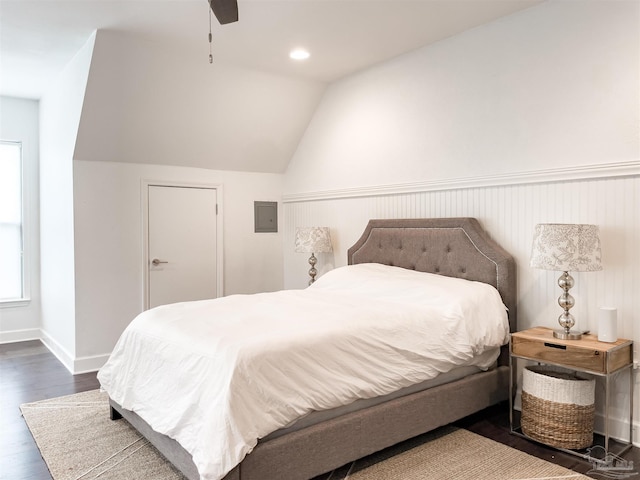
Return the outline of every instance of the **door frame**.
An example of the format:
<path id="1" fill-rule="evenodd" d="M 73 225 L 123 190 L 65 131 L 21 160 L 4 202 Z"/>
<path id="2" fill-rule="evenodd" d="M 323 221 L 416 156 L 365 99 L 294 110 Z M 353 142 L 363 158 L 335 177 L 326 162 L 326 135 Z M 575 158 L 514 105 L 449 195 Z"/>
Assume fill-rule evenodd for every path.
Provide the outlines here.
<path id="1" fill-rule="evenodd" d="M 216 190 L 216 298 L 222 297 L 224 293 L 223 238 L 223 214 L 224 210 L 223 205 L 223 185 L 212 183 L 184 182 L 169 180 L 157 180 L 141 179 L 141 186 L 142 236 L 142 244 L 143 300 L 143 310 L 149 310 L 149 254 L 148 250 L 149 234 L 149 217 L 148 213 L 149 203 L 149 187 L 153 186 L 190 188 L 211 189 Z"/>

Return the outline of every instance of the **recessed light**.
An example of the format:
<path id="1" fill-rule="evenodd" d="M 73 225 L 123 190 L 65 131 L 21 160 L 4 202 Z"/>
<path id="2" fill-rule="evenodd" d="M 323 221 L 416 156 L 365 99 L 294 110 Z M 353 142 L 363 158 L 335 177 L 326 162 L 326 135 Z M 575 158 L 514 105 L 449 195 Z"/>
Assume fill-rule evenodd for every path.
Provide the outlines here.
<path id="1" fill-rule="evenodd" d="M 291 51 L 289 55 L 291 59 L 298 60 L 304 60 L 308 58 L 309 58 L 310 54 L 309 52 L 303 49 L 299 48 Z"/>

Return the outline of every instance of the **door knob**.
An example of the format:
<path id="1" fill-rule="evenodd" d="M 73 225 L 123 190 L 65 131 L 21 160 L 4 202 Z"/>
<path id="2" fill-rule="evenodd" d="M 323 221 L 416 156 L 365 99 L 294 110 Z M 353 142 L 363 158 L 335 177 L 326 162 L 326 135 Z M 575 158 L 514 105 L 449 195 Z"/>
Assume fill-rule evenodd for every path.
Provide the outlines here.
<path id="1" fill-rule="evenodd" d="M 167 261 L 160 260 L 157 258 L 155 258 L 151 261 L 152 265 L 157 266 L 160 264 L 165 263 L 170 263 Z"/>

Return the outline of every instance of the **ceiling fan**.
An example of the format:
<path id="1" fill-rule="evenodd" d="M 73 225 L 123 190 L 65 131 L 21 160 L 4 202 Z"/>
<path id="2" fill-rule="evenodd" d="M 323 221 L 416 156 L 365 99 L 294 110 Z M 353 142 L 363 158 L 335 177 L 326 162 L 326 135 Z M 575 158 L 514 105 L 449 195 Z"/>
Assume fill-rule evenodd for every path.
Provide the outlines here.
<path id="1" fill-rule="evenodd" d="M 210 7 L 209 18 L 209 33 L 208 37 L 209 43 L 209 63 L 213 64 L 212 43 L 211 12 L 213 12 L 221 25 L 232 23 L 238 21 L 238 11 L 237 0 L 207 0 Z"/>
<path id="2" fill-rule="evenodd" d="M 218 20 L 221 25 L 232 23 L 238 21 L 238 9 L 237 0 L 207 0 L 209 4 L 212 11 Z"/>

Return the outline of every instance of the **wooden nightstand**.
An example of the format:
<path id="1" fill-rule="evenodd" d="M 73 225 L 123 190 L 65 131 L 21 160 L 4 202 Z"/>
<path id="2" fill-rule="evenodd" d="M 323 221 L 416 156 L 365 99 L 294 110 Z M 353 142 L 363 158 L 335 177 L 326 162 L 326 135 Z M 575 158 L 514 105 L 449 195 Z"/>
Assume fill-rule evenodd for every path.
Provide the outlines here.
<path id="1" fill-rule="evenodd" d="M 633 428 L 633 341 L 619 338 L 615 343 L 599 342 L 596 335 L 585 334 L 580 340 L 562 340 L 554 338 L 552 329 L 544 327 L 535 327 L 511 334 L 510 355 L 511 379 L 510 384 L 510 424 L 512 433 L 527 438 L 522 432 L 519 422 L 514 421 L 515 414 L 514 407 L 515 394 L 517 387 L 517 359 L 523 359 L 542 364 L 554 365 L 576 371 L 603 377 L 605 382 L 604 429 L 603 447 L 608 453 L 610 446 L 609 417 L 611 380 L 624 370 L 628 371 L 629 379 L 629 443 L 616 441 L 616 451 L 610 452 L 619 455 L 631 448 Z M 581 451 L 559 449 L 585 458 L 586 454 Z"/>

